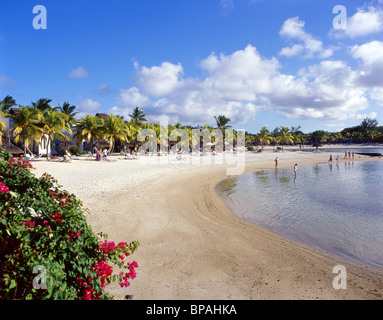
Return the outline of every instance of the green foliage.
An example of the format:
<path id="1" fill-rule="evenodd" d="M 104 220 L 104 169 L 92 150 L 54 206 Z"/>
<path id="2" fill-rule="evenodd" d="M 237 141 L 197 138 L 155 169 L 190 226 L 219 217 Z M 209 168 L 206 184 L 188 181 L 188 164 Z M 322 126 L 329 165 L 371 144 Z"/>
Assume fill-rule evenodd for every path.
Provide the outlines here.
<path id="1" fill-rule="evenodd" d="M 37 178 L 31 171 L 33 165 L 21 158 L 15 159 L 3 149 L 0 149 L 0 299 L 110 299 L 114 298 L 105 292 L 105 286 L 116 279 L 122 287 L 129 286 L 129 280 L 136 277 L 137 262 L 124 262 L 125 258 L 134 253 L 139 244 L 137 241 L 129 243 L 123 242 L 117 243 L 106 240 L 107 236 L 102 234 L 95 234 L 87 223 L 86 217 L 88 210 L 83 208 L 82 202 L 73 194 L 61 189 L 56 180 L 47 173 Z M 113 275 L 113 266 L 117 266 L 122 272 Z"/>
<path id="2" fill-rule="evenodd" d="M 77 146 L 73 146 L 69 148 L 69 150 L 70 154 L 75 155 L 82 155 L 87 153 L 85 151 L 81 151 L 79 147 Z"/>

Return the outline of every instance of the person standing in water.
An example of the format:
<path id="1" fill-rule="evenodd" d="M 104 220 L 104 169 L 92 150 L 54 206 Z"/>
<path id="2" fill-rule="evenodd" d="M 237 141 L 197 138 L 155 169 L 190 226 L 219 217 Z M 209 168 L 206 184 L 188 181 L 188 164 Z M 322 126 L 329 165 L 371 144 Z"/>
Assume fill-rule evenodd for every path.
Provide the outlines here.
<path id="1" fill-rule="evenodd" d="M 274 161 L 275 163 L 275 168 L 279 167 L 278 166 L 278 157 L 276 157 Z"/>
<path id="2" fill-rule="evenodd" d="M 295 164 L 294 169 L 294 173 L 296 177 L 297 169 L 297 164 Z"/>

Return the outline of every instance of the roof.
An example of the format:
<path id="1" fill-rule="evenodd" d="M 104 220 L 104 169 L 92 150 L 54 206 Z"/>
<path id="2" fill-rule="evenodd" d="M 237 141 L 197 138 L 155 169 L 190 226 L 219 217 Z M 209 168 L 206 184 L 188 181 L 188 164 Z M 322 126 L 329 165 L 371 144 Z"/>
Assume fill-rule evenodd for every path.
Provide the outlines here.
<path id="1" fill-rule="evenodd" d="M 17 116 L 20 114 L 20 108 L 11 108 L 9 112 L 9 114 Z"/>
<path id="2" fill-rule="evenodd" d="M 106 121 L 108 120 L 109 117 L 110 116 L 104 113 L 98 113 L 97 112 L 96 117 L 99 117 Z"/>
<path id="3" fill-rule="evenodd" d="M 18 147 L 13 144 L 8 140 L 2 147 L 4 149 L 13 155 L 15 155 L 24 154 L 24 151 Z"/>

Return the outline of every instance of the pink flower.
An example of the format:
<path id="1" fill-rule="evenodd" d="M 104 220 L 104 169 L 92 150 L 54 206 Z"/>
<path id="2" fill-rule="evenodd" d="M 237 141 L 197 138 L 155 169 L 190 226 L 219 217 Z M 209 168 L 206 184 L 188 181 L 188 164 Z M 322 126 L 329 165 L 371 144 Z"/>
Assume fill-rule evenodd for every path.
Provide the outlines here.
<path id="1" fill-rule="evenodd" d="M 9 188 L 2 182 L 0 182 L 0 193 L 8 194 L 9 192 Z"/>

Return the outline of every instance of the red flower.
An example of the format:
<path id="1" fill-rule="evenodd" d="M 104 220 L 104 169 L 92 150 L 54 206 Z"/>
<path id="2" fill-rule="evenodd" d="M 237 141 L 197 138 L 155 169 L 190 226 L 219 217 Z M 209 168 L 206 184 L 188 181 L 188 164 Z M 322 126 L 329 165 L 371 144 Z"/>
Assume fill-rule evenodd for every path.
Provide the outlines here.
<path id="1" fill-rule="evenodd" d="M 0 193 L 8 194 L 9 192 L 9 188 L 2 182 L 0 182 Z"/>

